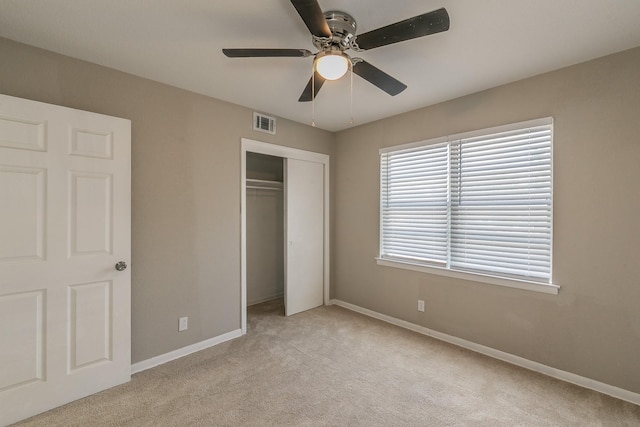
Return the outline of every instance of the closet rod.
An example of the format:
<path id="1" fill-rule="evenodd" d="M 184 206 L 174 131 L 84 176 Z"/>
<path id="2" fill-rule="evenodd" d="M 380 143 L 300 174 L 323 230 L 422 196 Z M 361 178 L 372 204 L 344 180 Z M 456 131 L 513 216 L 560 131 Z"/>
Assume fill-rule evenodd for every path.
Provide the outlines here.
<path id="1" fill-rule="evenodd" d="M 280 191 L 284 189 L 276 187 L 258 186 L 253 186 L 247 185 L 246 188 L 249 189 L 256 189 L 273 190 Z"/>

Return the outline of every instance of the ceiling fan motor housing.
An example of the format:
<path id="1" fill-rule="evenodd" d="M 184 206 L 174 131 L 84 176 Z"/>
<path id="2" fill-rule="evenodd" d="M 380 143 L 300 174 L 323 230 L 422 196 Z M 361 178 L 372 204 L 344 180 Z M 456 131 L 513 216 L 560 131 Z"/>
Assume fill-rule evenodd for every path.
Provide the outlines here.
<path id="1" fill-rule="evenodd" d="M 319 50 L 324 51 L 330 50 L 337 48 L 343 51 L 349 48 L 351 42 L 355 37 L 357 26 L 355 19 L 347 13 L 340 11 L 328 11 L 323 13 L 333 37 L 327 38 L 313 36 L 313 43 Z"/>

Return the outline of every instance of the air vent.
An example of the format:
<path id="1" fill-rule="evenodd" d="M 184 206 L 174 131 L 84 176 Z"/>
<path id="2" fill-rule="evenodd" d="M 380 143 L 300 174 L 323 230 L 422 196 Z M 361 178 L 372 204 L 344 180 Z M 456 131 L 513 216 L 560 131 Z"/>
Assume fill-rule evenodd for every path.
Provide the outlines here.
<path id="1" fill-rule="evenodd" d="M 268 116 L 260 113 L 254 112 L 253 115 L 253 130 L 254 130 L 271 134 L 276 134 L 276 118 Z"/>

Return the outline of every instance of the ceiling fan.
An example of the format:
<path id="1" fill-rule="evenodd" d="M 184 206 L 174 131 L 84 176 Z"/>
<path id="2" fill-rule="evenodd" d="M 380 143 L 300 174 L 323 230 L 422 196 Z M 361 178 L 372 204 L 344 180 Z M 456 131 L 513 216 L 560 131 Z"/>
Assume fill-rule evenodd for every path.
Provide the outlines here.
<path id="1" fill-rule="evenodd" d="M 360 58 L 350 56 L 345 51 L 350 49 L 359 52 L 449 30 L 449 17 L 447 11 L 443 8 L 388 25 L 356 36 L 357 24 L 353 17 L 342 11 L 322 11 L 317 0 L 290 0 L 311 33 L 313 45 L 319 50 L 315 54 L 305 49 L 222 49 L 225 55 L 232 58 L 247 57 L 314 57 L 314 70 L 312 76 L 299 99 L 300 102 L 312 101 L 326 80 L 337 80 L 351 68 L 353 72 L 392 96 L 396 95 L 406 89 L 406 85 Z"/>

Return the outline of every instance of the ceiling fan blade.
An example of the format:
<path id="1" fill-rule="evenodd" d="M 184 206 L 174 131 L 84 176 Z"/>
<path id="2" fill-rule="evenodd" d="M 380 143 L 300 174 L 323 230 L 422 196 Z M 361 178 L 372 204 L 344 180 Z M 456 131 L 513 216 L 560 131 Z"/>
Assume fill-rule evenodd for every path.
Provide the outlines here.
<path id="1" fill-rule="evenodd" d="M 400 93 L 407 88 L 407 86 L 374 66 L 362 60 L 361 60 L 353 66 L 353 72 L 376 86 L 390 95 L 394 96 Z"/>
<path id="2" fill-rule="evenodd" d="M 312 99 L 316 97 L 325 80 L 321 75 L 314 71 L 314 74 L 307 84 L 300 97 L 298 101 L 301 102 L 307 102 L 312 101 Z M 312 87 L 314 93 L 312 97 Z M 312 81 L 315 77 L 315 82 Z"/>
<path id="3" fill-rule="evenodd" d="M 265 49 L 259 48 L 257 49 L 222 49 L 223 53 L 228 57 L 234 58 L 243 57 L 306 57 L 314 55 L 310 51 L 303 49 Z"/>
<path id="4" fill-rule="evenodd" d="M 361 50 L 367 50 L 420 37 L 449 30 L 450 20 L 445 7 L 437 10 L 413 17 L 357 36 L 355 42 Z"/>
<path id="5" fill-rule="evenodd" d="M 316 0 L 291 0 L 291 2 L 313 36 L 329 38 L 333 35 L 327 23 L 321 8 Z"/>

